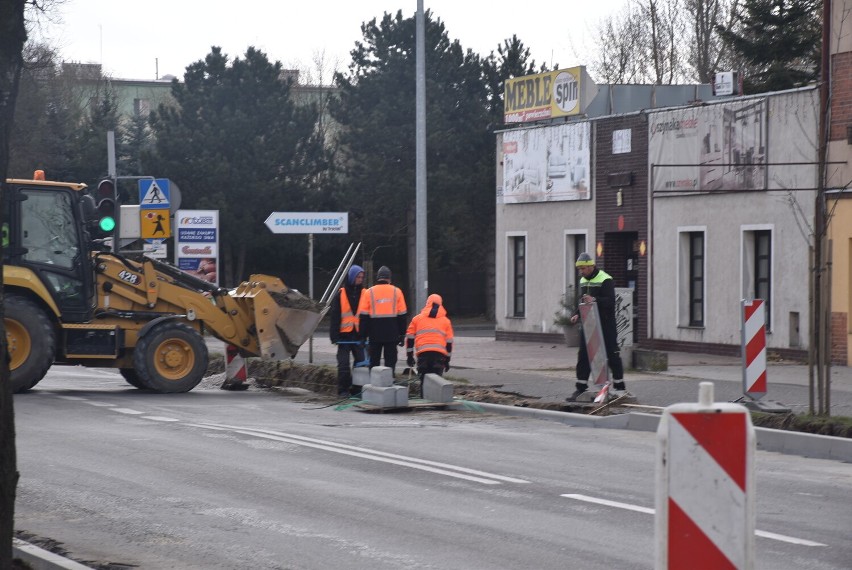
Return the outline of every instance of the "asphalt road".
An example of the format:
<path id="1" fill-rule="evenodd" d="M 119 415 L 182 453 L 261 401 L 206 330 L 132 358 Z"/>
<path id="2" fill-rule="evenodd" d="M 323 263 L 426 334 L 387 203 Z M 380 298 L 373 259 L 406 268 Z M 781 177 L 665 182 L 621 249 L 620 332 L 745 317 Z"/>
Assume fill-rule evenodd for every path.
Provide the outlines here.
<path id="1" fill-rule="evenodd" d="M 654 508 L 656 439 L 652 433 L 576 428 L 548 422 L 461 412 L 426 411 L 404 414 L 376 414 L 324 406 L 301 395 L 283 397 L 272 392 L 203 390 L 174 395 L 147 394 L 129 388 L 114 371 L 55 367 L 35 391 L 15 396 L 19 470 L 16 528 L 60 541 L 74 559 L 121 567 L 198 569 L 269 568 L 488 568 L 653 568 L 654 555 Z M 852 493 L 852 465 L 762 452 L 756 454 L 757 498 L 757 569 L 848 568 L 852 555 L 848 498 Z"/>

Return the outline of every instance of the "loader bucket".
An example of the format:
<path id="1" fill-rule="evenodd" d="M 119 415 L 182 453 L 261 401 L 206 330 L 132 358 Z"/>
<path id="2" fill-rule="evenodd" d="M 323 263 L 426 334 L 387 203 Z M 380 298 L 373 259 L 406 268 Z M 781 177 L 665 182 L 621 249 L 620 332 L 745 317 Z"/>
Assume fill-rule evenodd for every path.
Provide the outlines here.
<path id="1" fill-rule="evenodd" d="M 249 282 L 244 282 L 230 294 L 235 297 L 251 300 L 261 357 L 268 359 L 284 359 L 294 357 L 303 343 L 311 336 L 327 310 L 325 306 L 292 289 L 287 288 L 280 279 L 265 275 L 252 275 Z"/>

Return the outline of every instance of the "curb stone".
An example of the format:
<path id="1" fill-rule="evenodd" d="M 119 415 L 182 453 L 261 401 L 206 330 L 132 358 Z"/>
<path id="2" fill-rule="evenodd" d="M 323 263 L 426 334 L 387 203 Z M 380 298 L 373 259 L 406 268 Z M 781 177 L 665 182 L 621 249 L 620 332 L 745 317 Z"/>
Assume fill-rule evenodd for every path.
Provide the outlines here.
<path id="1" fill-rule="evenodd" d="M 653 414 L 634 412 L 610 416 L 591 416 L 584 414 L 484 403 L 458 400 L 447 408 L 458 411 L 492 412 L 497 414 L 554 421 L 574 426 L 656 432 L 661 417 Z M 755 427 L 757 449 L 812 458 L 823 459 L 852 463 L 852 439 L 759 427 Z"/>

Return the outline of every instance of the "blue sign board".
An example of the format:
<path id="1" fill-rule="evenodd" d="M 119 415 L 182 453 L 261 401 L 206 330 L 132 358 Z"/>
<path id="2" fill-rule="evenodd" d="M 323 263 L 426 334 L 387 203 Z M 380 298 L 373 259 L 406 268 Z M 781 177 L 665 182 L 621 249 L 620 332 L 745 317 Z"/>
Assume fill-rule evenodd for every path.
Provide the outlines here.
<path id="1" fill-rule="evenodd" d="M 207 229 L 203 228 L 178 228 L 178 241 L 183 242 L 217 242 L 216 229 L 212 228 Z"/>
<path id="2" fill-rule="evenodd" d="M 170 206 L 170 183 L 169 179 L 142 179 L 138 180 L 139 192 L 140 209 L 168 209 Z"/>

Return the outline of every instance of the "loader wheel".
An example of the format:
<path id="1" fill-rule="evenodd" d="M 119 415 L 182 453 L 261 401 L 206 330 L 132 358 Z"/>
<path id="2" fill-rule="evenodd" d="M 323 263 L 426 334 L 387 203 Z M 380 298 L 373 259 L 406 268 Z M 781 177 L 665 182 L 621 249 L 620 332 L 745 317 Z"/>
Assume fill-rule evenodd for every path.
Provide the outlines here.
<path id="1" fill-rule="evenodd" d="M 208 350 L 203 338 L 195 329 L 183 323 L 171 321 L 158 325 L 138 341 L 134 351 L 133 362 L 140 381 L 146 388 L 163 393 L 186 392 L 192 389 L 201 381 L 208 366 Z"/>
<path id="2" fill-rule="evenodd" d="M 9 354 L 10 382 L 14 394 L 29 390 L 43 378 L 54 361 L 56 346 L 56 338 L 54 329 L 48 317 L 35 303 L 23 297 L 10 295 L 4 299 L 5 316 L 4 320 Z"/>
<path id="3" fill-rule="evenodd" d="M 148 386 L 143 383 L 138 374 L 134 368 L 122 368 L 118 370 L 127 383 L 136 388 L 144 390 L 149 390 Z"/>

